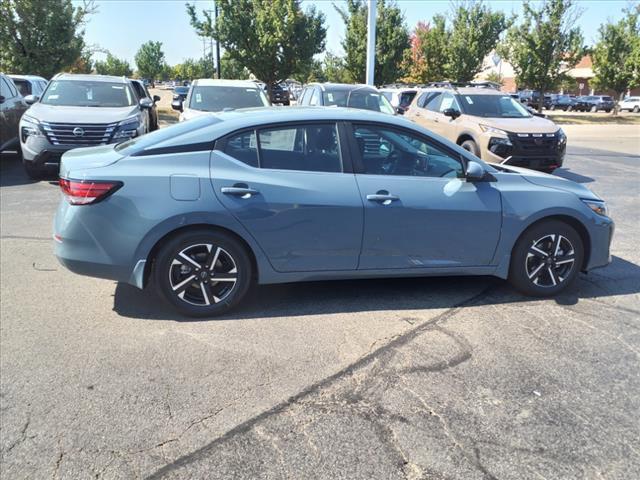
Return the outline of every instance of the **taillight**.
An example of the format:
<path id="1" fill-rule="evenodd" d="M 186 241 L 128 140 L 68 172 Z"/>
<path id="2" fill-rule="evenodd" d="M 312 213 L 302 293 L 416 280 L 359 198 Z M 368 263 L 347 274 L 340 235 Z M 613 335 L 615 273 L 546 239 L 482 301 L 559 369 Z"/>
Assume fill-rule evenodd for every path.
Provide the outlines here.
<path id="1" fill-rule="evenodd" d="M 112 181 L 77 180 L 60 178 L 59 183 L 61 190 L 71 205 L 84 205 L 96 203 L 113 193 L 122 186 L 122 182 Z"/>

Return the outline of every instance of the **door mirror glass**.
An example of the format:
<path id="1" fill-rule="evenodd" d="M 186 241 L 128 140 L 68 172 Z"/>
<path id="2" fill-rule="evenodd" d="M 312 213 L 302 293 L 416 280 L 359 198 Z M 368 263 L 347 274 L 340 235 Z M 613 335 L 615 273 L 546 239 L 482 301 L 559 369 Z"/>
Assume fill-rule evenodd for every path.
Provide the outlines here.
<path id="1" fill-rule="evenodd" d="M 39 97 L 34 95 L 26 95 L 28 96 L 24 97 L 24 100 L 27 105 L 31 105 L 35 103 L 39 100 Z"/>
<path id="2" fill-rule="evenodd" d="M 469 161 L 467 164 L 466 173 L 466 179 L 472 181 L 477 180 L 481 180 L 485 176 L 485 171 L 482 165 L 477 162 L 473 161 Z"/>
<path id="3" fill-rule="evenodd" d="M 0 95 L 0 104 L 4 103 L 5 99 L 5 97 Z"/>
<path id="4" fill-rule="evenodd" d="M 173 109 L 182 112 L 183 110 L 183 103 L 181 99 L 176 99 L 172 101 L 171 105 Z"/>
<path id="5" fill-rule="evenodd" d="M 156 102 L 160 101 L 161 100 L 160 96 L 156 95 L 153 96 L 153 101 Z"/>
<path id="6" fill-rule="evenodd" d="M 153 102 L 151 99 L 147 98 L 141 98 L 139 102 L 140 107 L 144 109 L 148 109 L 153 107 Z"/>
<path id="7" fill-rule="evenodd" d="M 459 111 L 453 108 L 448 108 L 442 111 L 442 113 L 446 116 L 451 118 L 454 119 L 460 116 L 461 114 Z"/>

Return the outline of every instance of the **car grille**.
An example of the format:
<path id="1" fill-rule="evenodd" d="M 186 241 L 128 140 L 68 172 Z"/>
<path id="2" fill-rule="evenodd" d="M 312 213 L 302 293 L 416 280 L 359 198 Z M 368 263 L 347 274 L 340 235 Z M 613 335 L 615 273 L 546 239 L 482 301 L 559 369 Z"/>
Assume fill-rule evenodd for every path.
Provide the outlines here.
<path id="1" fill-rule="evenodd" d="M 100 145 L 109 143 L 117 126 L 117 122 L 106 124 L 83 124 L 61 123 L 41 122 L 42 127 L 47 138 L 52 145 L 66 145 L 85 146 Z"/>
<path id="2" fill-rule="evenodd" d="M 533 134 L 525 133 L 509 134 L 509 138 L 514 147 L 514 154 L 523 156 L 532 155 L 552 155 L 558 153 L 558 144 L 559 138 L 555 133 L 543 134 L 537 133 Z"/>

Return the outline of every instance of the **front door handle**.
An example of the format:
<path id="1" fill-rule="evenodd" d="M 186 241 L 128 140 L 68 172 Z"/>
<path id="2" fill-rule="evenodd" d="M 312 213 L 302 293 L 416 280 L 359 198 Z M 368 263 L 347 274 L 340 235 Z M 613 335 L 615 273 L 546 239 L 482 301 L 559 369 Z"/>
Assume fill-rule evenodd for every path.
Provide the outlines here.
<path id="1" fill-rule="evenodd" d="M 399 200 L 398 196 L 391 194 L 385 191 L 380 191 L 375 194 L 370 194 L 366 197 L 368 201 L 378 202 L 384 205 L 388 205 L 395 201 Z"/>
<path id="2" fill-rule="evenodd" d="M 251 188 L 245 185 L 240 185 L 236 184 L 236 185 L 229 187 L 222 187 L 221 192 L 226 195 L 239 196 L 243 198 L 248 198 L 259 193 L 259 191 Z"/>

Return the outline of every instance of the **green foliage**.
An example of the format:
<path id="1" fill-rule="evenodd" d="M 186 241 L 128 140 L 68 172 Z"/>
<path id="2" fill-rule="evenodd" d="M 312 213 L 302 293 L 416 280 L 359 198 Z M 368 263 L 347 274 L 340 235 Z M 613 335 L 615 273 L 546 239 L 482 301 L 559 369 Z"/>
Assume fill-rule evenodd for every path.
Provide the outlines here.
<path id="1" fill-rule="evenodd" d="M 600 26 L 598 40 L 592 52 L 593 68 L 595 75 L 591 82 L 592 86 L 599 89 L 612 89 L 621 99 L 626 90 L 640 85 L 640 26 L 639 22 L 640 10 L 640 4 L 633 9 L 628 10 L 625 17 L 617 23 L 608 22 Z"/>
<path id="2" fill-rule="evenodd" d="M 164 53 L 162 50 L 162 43 L 160 42 L 148 41 L 141 46 L 135 55 L 135 60 L 137 67 L 139 76 L 143 78 L 154 79 L 161 77 L 168 78 L 170 74 L 167 69 Z"/>
<path id="3" fill-rule="evenodd" d="M 494 12 L 480 2 L 473 2 L 467 3 L 460 3 L 455 6 L 452 13 L 452 26 L 448 36 L 446 63 L 446 76 L 450 79 L 464 82 L 473 80 L 476 74 L 481 71 L 484 58 L 495 48 L 501 35 L 509 26 L 509 22 L 501 12 Z"/>
<path id="4" fill-rule="evenodd" d="M 485 80 L 496 83 L 496 84 L 503 85 L 503 81 L 505 79 L 500 74 L 494 71 L 493 71 L 486 75 Z"/>
<path id="5" fill-rule="evenodd" d="M 393 2 L 388 3 L 384 0 L 377 0 L 376 20 L 376 54 L 374 79 L 377 84 L 389 83 L 395 81 L 400 75 L 400 70 L 405 50 L 409 47 L 409 36 L 402 12 Z M 342 43 L 345 54 L 344 65 L 349 81 L 363 83 L 366 79 L 367 24 L 368 8 L 364 0 L 347 0 L 346 8 L 341 8 L 334 5 L 346 26 L 345 37 Z"/>
<path id="6" fill-rule="evenodd" d="M 327 52 L 324 59 L 323 58 L 322 67 L 323 79 L 318 79 L 318 81 L 323 81 L 339 83 L 345 83 L 349 81 L 349 75 L 345 66 L 345 62 L 343 58 L 333 54 L 331 52 Z"/>
<path id="7" fill-rule="evenodd" d="M 72 0 L 1 0 L 0 5 L 0 70 L 14 73 L 39 75 L 47 78 L 74 65 L 81 56 L 85 47 L 83 30 L 87 17 L 96 11 L 94 5 L 90 2 L 74 7 Z"/>
<path id="8" fill-rule="evenodd" d="M 231 57 L 227 51 L 222 54 L 221 61 L 221 73 L 223 78 L 244 80 L 249 79 L 250 73 L 248 69 L 244 66 L 237 60 Z"/>
<path id="9" fill-rule="evenodd" d="M 67 68 L 69 73 L 86 74 L 92 73 L 93 69 L 93 62 L 92 58 L 93 54 L 93 50 L 89 48 L 85 48 L 80 55 L 72 65 Z"/>
<path id="10" fill-rule="evenodd" d="M 107 58 L 103 61 L 95 61 L 95 67 L 96 73 L 105 75 L 124 76 L 129 77 L 134 74 L 128 61 L 116 57 L 110 53 L 107 53 Z"/>
<path id="11" fill-rule="evenodd" d="M 418 22 L 411 39 L 411 48 L 405 51 L 403 69 L 407 75 L 401 80 L 412 83 L 425 83 L 449 79 L 447 68 L 449 61 L 449 33 L 446 28 L 446 21 L 444 16 L 436 14 L 430 24 Z"/>
<path id="12" fill-rule="evenodd" d="M 502 56 L 513 65 L 516 75 L 516 81 L 519 87 L 528 87 L 539 91 L 543 94 L 557 88 L 566 75 L 566 71 L 575 66 L 584 53 L 583 40 L 580 28 L 575 26 L 579 13 L 575 8 L 571 0 L 546 0 L 536 8 L 527 1 L 523 4 L 524 14 L 521 23 L 510 28 L 505 42 L 499 50 Z"/>
<path id="13" fill-rule="evenodd" d="M 187 12 L 190 17 L 191 23 L 199 35 L 216 38 L 224 48 L 227 54 L 227 61 L 231 60 L 246 68 L 258 78 L 264 81 L 270 86 L 311 64 L 314 55 L 323 51 L 326 34 L 324 23 L 324 15 L 312 7 L 305 12 L 301 9 L 299 0 L 215 0 L 219 13 L 218 21 L 214 26 L 210 13 L 206 10 L 202 12 L 205 19 L 199 19 L 194 5 L 187 4 Z M 222 63 L 221 72 L 227 78 L 227 64 Z"/>
<path id="14" fill-rule="evenodd" d="M 212 55 L 207 55 L 206 57 L 199 59 L 193 59 L 189 58 L 184 60 L 183 63 L 173 66 L 172 73 L 173 78 L 184 80 L 191 80 L 201 78 L 213 78 L 215 72 L 214 59 Z"/>

